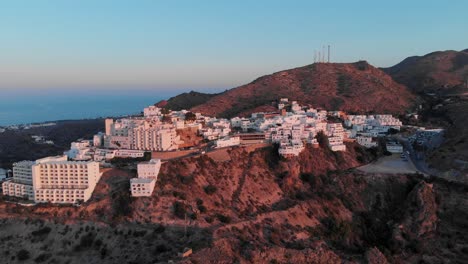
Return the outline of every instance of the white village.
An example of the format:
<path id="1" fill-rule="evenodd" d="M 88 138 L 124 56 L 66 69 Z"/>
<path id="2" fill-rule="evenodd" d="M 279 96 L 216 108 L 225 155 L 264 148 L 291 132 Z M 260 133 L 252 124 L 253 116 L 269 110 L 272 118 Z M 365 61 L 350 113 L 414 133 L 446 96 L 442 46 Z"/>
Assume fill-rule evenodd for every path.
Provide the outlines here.
<path id="1" fill-rule="evenodd" d="M 137 177 L 130 180 L 130 194 L 135 197 L 151 196 L 157 183 L 158 176 L 163 160 L 153 157 L 155 152 L 178 152 L 184 142 L 178 132 L 188 129 L 204 139 L 203 145 L 191 147 L 197 150 L 196 155 L 202 155 L 213 150 L 252 144 L 277 144 L 280 157 L 288 159 L 300 155 L 308 143 L 313 147 L 319 147 L 318 137 L 322 135 L 328 148 L 333 152 L 346 151 L 345 142 L 355 142 L 367 148 L 377 147 L 377 138 L 386 137 L 390 131 L 399 131 L 403 125 L 399 119 L 389 114 L 353 115 L 340 111 L 330 111 L 317 109 L 309 106 L 302 106 L 296 101 L 290 101 L 286 98 L 281 98 L 276 102 L 278 111 L 253 113 L 250 117 L 236 117 L 228 119 L 205 116 L 200 113 L 193 113 L 186 110 L 172 111 L 152 106 L 143 109 L 143 115 L 114 119 L 105 119 L 105 132 L 96 134 L 92 139 L 81 139 L 71 143 L 70 149 L 61 156 L 47 157 L 33 161 L 21 161 L 13 164 L 12 177 L 7 178 L 2 183 L 3 194 L 7 196 L 23 198 L 34 203 L 80 204 L 90 199 L 102 173 L 100 169 L 111 166 L 110 161 L 117 158 L 133 160 L 137 162 Z M 432 142 L 433 138 L 441 138 L 443 130 L 426 130 L 422 128 L 410 140 L 421 142 Z M 389 139 L 386 143 L 386 150 L 391 153 L 401 153 L 404 157 L 404 148 L 397 140 Z"/>

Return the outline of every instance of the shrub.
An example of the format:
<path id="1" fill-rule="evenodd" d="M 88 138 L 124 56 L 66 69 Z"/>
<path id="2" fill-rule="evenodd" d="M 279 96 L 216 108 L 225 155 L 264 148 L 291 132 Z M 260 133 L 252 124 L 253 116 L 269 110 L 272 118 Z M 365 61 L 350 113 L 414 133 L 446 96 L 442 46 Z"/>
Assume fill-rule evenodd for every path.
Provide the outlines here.
<path id="1" fill-rule="evenodd" d="M 185 204 L 182 203 L 178 201 L 175 201 L 173 204 L 173 209 L 174 215 L 178 217 L 179 218 L 184 219 L 186 214 L 186 208 Z"/>
<path id="2" fill-rule="evenodd" d="M 321 131 L 318 133 L 317 133 L 316 137 L 315 137 L 321 148 L 328 148 L 328 137 Z"/>
<path id="3" fill-rule="evenodd" d="M 163 233 L 165 231 L 165 227 L 162 225 L 158 225 L 154 230 L 153 232 L 157 234 Z"/>
<path id="4" fill-rule="evenodd" d="M 162 244 L 160 244 L 156 246 L 154 252 L 157 255 L 161 253 L 163 253 L 169 251 L 169 249 L 166 245 Z"/>
<path id="5" fill-rule="evenodd" d="M 26 249 L 22 249 L 18 251 L 17 256 L 18 260 L 22 261 L 27 260 L 30 258 L 30 254 L 29 251 L 25 250 Z"/>
<path id="6" fill-rule="evenodd" d="M 197 207 L 200 212 L 203 213 L 207 212 L 207 208 L 203 205 L 198 205 Z"/>
<path id="7" fill-rule="evenodd" d="M 213 185 L 210 184 L 210 185 L 205 186 L 204 189 L 205 193 L 209 195 L 210 195 L 214 194 L 217 190 L 217 187 Z"/>
<path id="8" fill-rule="evenodd" d="M 315 178 L 313 174 L 311 173 L 303 173 L 300 175 L 300 179 L 304 182 L 309 183 L 312 188 L 315 184 Z"/>
<path id="9" fill-rule="evenodd" d="M 79 250 L 90 248 L 93 244 L 94 240 L 96 236 L 97 235 L 91 232 L 86 234 L 82 236 L 81 235 L 80 242 L 75 248 L 76 251 L 81 251 Z"/>
<path id="10" fill-rule="evenodd" d="M 217 214 L 217 217 L 220 222 L 225 223 L 229 223 L 231 222 L 231 218 L 228 216 L 226 216 L 222 214 Z"/>
<path id="11" fill-rule="evenodd" d="M 51 232 L 51 228 L 49 227 L 46 227 L 42 228 L 32 232 L 31 234 L 34 236 L 43 236 L 47 235 Z"/>
<path id="12" fill-rule="evenodd" d="M 41 254 L 33 260 L 37 263 L 41 263 L 46 261 L 52 257 L 53 256 L 49 253 L 41 253 Z"/>

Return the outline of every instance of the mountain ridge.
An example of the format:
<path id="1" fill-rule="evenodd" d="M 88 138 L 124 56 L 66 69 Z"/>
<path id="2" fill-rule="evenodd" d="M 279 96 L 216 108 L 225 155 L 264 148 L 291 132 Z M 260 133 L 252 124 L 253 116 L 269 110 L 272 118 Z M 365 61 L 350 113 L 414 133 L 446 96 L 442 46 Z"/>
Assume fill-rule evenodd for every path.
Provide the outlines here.
<path id="1" fill-rule="evenodd" d="M 391 67 L 381 69 L 391 76 L 396 81 L 406 86 L 413 91 L 417 93 L 426 92 L 433 92 L 438 91 L 444 93 L 453 93 L 461 90 L 463 85 L 468 79 L 468 49 L 460 51 L 451 50 L 441 51 L 437 51 L 426 54 L 422 56 L 412 56 L 405 59 L 399 63 Z"/>
<path id="2" fill-rule="evenodd" d="M 412 106 L 415 98 L 403 85 L 397 83 L 386 73 L 364 61 L 352 63 L 317 63 L 285 70 L 262 76 L 247 84 L 236 87 L 214 96 L 202 104 L 198 104 L 190 110 L 213 116 L 230 117 L 238 115 L 247 115 L 259 109 L 273 109 L 270 104 L 282 97 L 287 97 L 291 100 L 296 100 L 303 104 L 331 110 L 342 110 L 359 113 L 380 112 L 400 114 Z"/>

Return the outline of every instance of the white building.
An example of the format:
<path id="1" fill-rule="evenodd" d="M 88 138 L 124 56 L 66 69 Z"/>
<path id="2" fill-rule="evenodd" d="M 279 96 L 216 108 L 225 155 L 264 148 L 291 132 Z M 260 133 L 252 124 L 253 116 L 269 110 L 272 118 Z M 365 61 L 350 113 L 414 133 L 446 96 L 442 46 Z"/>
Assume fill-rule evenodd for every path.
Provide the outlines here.
<path id="1" fill-rule="evenodd" d="M 80 201 L 85 202 L 91 198 L 93 191 L 101 176 L 99 169 L 99 163 L 92 161 L 82 162 L 84 161 L 67 161 L 67 156 L 59 156 L 55 157 L 49 157 L 38 160 L 32 167 L 33 174 L 34 200 L 38 203 L 46 202 L 57 203 L 75 203 Z"/>
<path id="2" fill-rule="evenodd" d="M 32 166 L 36 163 L 33 161 L 20 161 L 22 162 L 17 162 L 13 164 L 13 175 L 12 179 L 6 181 L 2 184 L 3 194 L 7 196 L 10 196 L 24 198 L 31 200 L 35 199 L 34 198 L 33 181 Z"/>
<path id="3" fill-rule="evenodd" d="M 151 161 L 139 163 L 137 166 L 138 178 L 132 178 L 130 181 L 130 189 L 132 197 L 138 197 L 151 196 L 155 186 L 157 180 L 161 165 L 161 159 L 152 159 Z"/>
<path id="4" fill-rule="evenodd" d="M 285 157 L 298 156 L 304 149 L 305 148 L 303 144 L 302 143 L 298 143 L 296 144 L 290 144 L 280 145 L 278 152 L 281 156 Z"/>
<path id="5" fill-rule="evenodd" d="M 144 116 L 146 117 L 161 116 L 161 108 L 159 108 L 155 106 L 151 106 L 144 108 Z"/>
<path id="6" fill-rule="evenodd" d="M 361 135 L 356 137 L 356 142 L 361 145 L 367 148 L 376 147 L 378 145 L 377 142 L 373 141 L 373 138 L 369 136 L 363 136 Z"/>
<path id="7" fill-rule="evenodd" d="M 232 136 L 234 137 L 226 137 L 222 139 L 216 140 L 215 145 L 216 148 L 220 148 L 234 146 L 240 145 L 240 137 L 236 136 Z"/>
<path id="8" fill-rule="evenodd" d="M 403 146 L 397 142 L 388 142 L 386 145 L 387 152 L 388 151 L 392 153 L 403 153 Z"/>
<path id="9" fill-rule="evenodd" d="M 146 123 L 144 125 L 137 127 L 132 130 L 131 135 L 132 140 L 130 149 L 142 150 L 155 151 L 167 151 L 174 150 L 178 149 L 178 145 L 180 142 L 180 138 L 177 134 L 176 129 L 171 125 L 161 125 L 152 127 Z"/>
<path id="10" fill-rule="evenodd" d="M 7 170 L 6 170 L 2 168 L 0 168 L 0 181 L 1 181 L 5 180 L 8 175 L 6 174 L 8 173 Z"/>
<path id="11" fill-rule="evenodd" d="M 328 137 L 328 145 L 332 151 L 346 151 L 346 146 L 343 142 L 344 137 L 345 135 L 344 130 L 341 123 L 330 123 L 326 126 Z"/>
<path id="12" fill-rule="evenodd" d="M 134 197 L 147 197 L 151 196 L 153 191 L 155 187 L 156 180 L 155 179 L 143 178 L 132 178 L 131 180 L 130 178 L 131 191 L 131 195 Z"/>
<path id="13" fill-rule="evenodd" d="M 161 160 L 159 159 L 151 159 L 150 161 L 146 162 L 142 162 L 137 165 L 137 170 L 139 179 L 140 178 L 151 178 L 157 180 L 158 175 L 161 167 Z"/>
<path id="14" fill-rule="evenodd" d="M 346 151 L 346 145 L 343 144 L 343 138 L 339 136 L 329 136 L 328 139 L 328 145 L 332 151 Z"/>
<path id="15" fill-rule="evenodd" d="M 72 141 L 71 146 L 69 151 L 64 152 L 64 154 L 68 156 L 68 158 L 75 160 L 83 160 L 81 161 L 87 160 L 91 160 L 93 157 L 94 150 L 92 148 L 93 143 L 89 140 L 79 140 L 81 141 L 73 142 Z"/>
<path id="16" fill-rule="evenodd" d="M 100 147 L 104 145 L 104 134 L 101 132 L 99 132 L 99 133 L 93 136 L 93 146 L 96 147 Z"/>
<path id="17" fill-rule="evenodd" d="M 179 137 L 173 124 L 163 124 L 159 119 L 135 118 L 118 119 L 115 122 L 111 119 L 106 119 L 106 134 L 104 137 L 104 147 L 115 149 L 127 149 L 153 151 L 165 151 L 176 150 L 181 142 Z"/>

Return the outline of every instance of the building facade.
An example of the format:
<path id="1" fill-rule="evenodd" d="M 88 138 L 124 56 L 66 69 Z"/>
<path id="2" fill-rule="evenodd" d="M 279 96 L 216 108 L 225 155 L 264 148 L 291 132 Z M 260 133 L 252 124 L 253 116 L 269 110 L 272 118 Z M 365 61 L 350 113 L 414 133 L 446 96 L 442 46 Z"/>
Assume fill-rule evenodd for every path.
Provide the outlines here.
<path id="1" fill-rule="evenodd" d="M 96 185 L 100 178 L 101 174 L 99 170 L 99 163 L 92 161 L 83 162 L 81 161 L 67 161 L 66 156 L 61 157 L 50 157 L 39 160 L 32 166 L 33 176 L 33 183 L 35 196 L 34 200 L 38 203 L 46 202 L 57 203 L 71 203 L 84 202 L 90 199 Z"/>
<path id="2" fill-rule="evenodd" d="M 151 196 L 155 186 L 161 166 L 161 159 L 153 159 L 147 162 L 142 162 L 137 165 L 137 169 L 138 177 L 130 179 L 130 189 L 132 197 L 138 197 Z"/>
<path id="3" fill-rule="evenodd" d="M 24 198 L 30 200 L 34 200 L 33 179 L 32 166 L 36 163 L 33 161 L 20 161 L 22 162 L 17 162 L 13 164 L 13 175 L 12 179 L 6 181 L 2 184 L 3 194 L 7 196 L 11 196 L 15 197 Z"/>

